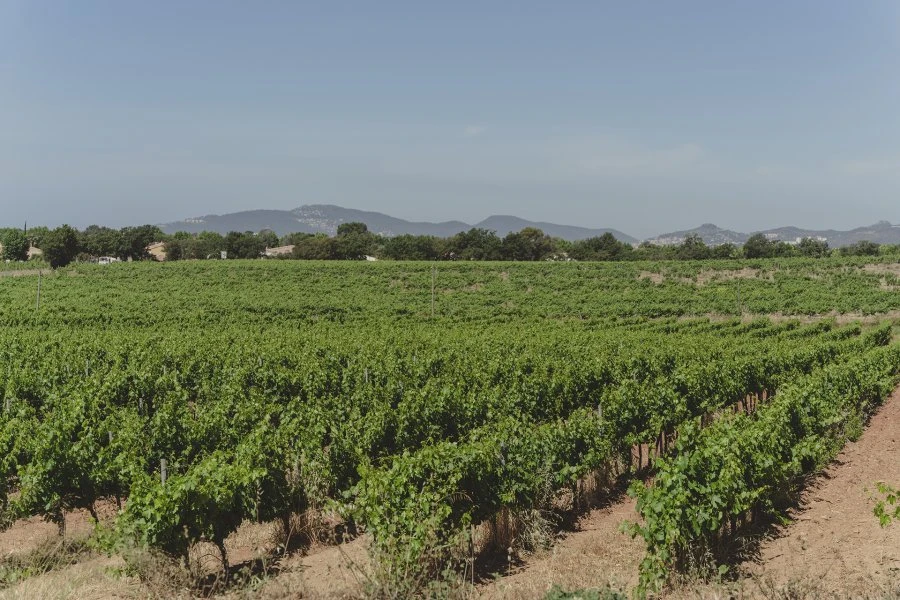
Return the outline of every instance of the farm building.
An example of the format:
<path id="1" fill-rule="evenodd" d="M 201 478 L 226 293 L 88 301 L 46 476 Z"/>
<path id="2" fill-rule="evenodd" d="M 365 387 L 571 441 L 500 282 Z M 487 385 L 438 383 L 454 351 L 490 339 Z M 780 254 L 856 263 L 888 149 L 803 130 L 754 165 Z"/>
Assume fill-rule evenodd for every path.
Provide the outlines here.
<path id="1" fill-rule="evenodd" d="M 147 251 L 154 260 L 159 261 L 165 261 L 167 256 L 165 248 L 165 242 L 153 242 L 146 247 Z"/>
<path id="2" fill-rule="evenodd" d="M 281 247 L 266 248 L 263 254 L 267 257 L 273 257 L 286 256 L 291 254 L 295 246 L 291 245 L 279 246 Z"/>

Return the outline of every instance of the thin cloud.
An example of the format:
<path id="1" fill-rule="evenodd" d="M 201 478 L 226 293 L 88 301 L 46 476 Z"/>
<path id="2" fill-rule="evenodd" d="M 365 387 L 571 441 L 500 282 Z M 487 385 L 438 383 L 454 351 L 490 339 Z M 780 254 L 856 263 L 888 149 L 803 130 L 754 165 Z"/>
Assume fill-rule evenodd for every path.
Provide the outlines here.
<path id="1" fill-rule="evenodd" d="M 703 150 L 697 144 L 684 144 L 673 148 L 657 149 L 618 147 L 603 148 L 592 154 L 586 156 L 582 162 L 582 166 L 588 171 L 601 172 L 621 172 L 654 174 L 688 167 L 697 164 L 703 156 Z"/>
<path id="2" fill-rule="evenodd" d="M 465 137 L 471 138 L 472 137 L 476 137 L 484 133 L 486 129 L 486 127 L 478 125 L 469 125 L 464 128 L 463 135 Z"/>
<path id="3" fill-rule="evenodd" d="M 651 146 L 633 141 L 600 136 L 576 139 L 562 139 L 548 144 L 544 151 L 551 168 L 568 177 L 586 177 L 590 178 L 662 176 L 689 177 L 707 176 L 717 174 L 720 170 L 702 146 L 695 143 L 683 143 L 672 146 Z"/>
<path id="4" fill-rule="evenodd" d="M 857 176 L 879 175 L 889 173 L 897 173 L 900 169 L 900 157 L 892 157 L 845 161 L 839 165 L 840 171 L 846 175 Z"/>

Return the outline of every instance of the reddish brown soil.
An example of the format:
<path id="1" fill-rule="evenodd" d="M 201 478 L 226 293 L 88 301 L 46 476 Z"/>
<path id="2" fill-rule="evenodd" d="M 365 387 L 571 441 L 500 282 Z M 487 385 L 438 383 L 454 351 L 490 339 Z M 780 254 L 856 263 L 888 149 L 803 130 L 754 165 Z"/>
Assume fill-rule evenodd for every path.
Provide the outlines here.
<path id="1" fill-rule="evenodd" d="M 900 391 L 899 387 L 873 417 L 860 439 L 847 445 L 836 460 L 806 491 L 804 504 L 790 514 L 791 521 L 760 544 L 757 558 L 738 566 L 740 576 L 737 582 L 709 586 L 695 585 L 670 592 L 670 596 L 695 598 L 722 597 L 764 598 L 773 596 L 807 598 L 823 597 L 893 597 L 891 593 L 900 596 L 900 522 L 883 529 L 873 514 L 875 482 L 883 481 L 900 484 Z M 549 554 L 528 560 L 520 571 L 478 588 L 478 595 L 483 598 L 540 598 L 554 583 L 568 589 L 610 586 L 631 588 L 636 583 L 638 566 L 644 552 L 640 542 L 619 532 L 621 521 L 637 519 L 633 500 L 627 499 L 617 505 L 592 512 L 583 519 L 578 530 L 559 541 Z"/>
<path id="2" fill-rule="evenodd" d="M 47 522 L 38 517 L 33 517 L 15 522 L 7 530 L 0 532 L 0 560 L 11 554 L 25 553 L 36 548 L 44 541 L 58 537 L 59 531 L 57 524 Z M 93 529 L 92 519 L 87 511 L 79 510 L 66 514 L 66 536 L 87 536 Z M 98 503 L 97 511 L 101 519 L 112 518 L 116 511 L 114 503 L 105 503 Z"/>
<path id="3" fill-rule="evenodd" d="M 873 515 L 875 482 L 882 481 L 900 484 L 900 388 L 898 388 L 873 418 L 859 440 L 848 444 L 836 460 L 805 494 L 805 504 L 791 515 L 794 520 L 779 532 L 780 536 L 763 543 L 757 563 L 746 565 L 747 573 L 783 584 L 798 580 L 814 580 L 826 589 L 851 594 L 874 594 L 900 581 L 900 523 L 883 529 Z"/>
<path id="4" fill-rule="evenodd" d="M 367 553 L 369 540 L 365 536 L 348 543 L 337 546 L 326 546 L 312 547 L 307 556 L 294 556 L 287 559 L 280 565 L 285 571 L 266 582 L 258 596 L 267 600 L 285 598 L 315 598 L 332 599 L 359 598 L 363 596 L 369 568 Z"/>
<path id="5" fill-rule="evenodd" d="M 611 586 L 618 589 L 632 587 L 637 581 L 637 566 L 642 558 L 643 548 L 641 542 L 620 531 L 621 524 L 625 521 L 635 521 L 638 516 L 633 499 L 628 498 L 611 506 L 592 511 L 579 522 L 576 531 L 568 534 L 545 553 L 526 560 L 522 568 L 489 584 L 480 586 L 477 592 L 478 597 L 493 599 L 543 598 L 554 584 L 570 589 Z"/>

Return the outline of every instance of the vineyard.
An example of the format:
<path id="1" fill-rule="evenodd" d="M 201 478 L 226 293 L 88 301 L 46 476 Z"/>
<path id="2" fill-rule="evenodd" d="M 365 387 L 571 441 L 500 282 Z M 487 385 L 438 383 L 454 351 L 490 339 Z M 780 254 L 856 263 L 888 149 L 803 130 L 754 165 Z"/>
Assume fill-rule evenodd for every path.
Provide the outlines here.
<path id="1" fill-rule="evenodd" d="M 900 314 L 898 265 L 857 258 L 660 263 L 340 263 L 243 261 L 160 264 L 78 265 L 42 275 L 38 297 L 38 276 L 0 277 L 0 527 L 38 515 L 64 528 L 66 513 L 83 508 L 98 520 L 98 541 L 107 553 L 138 546 L 186 560 L 196 543 L 213 543 L 228 571 L 227 539 L 245 522 L 309 523 L 323 513 L 335 514 L 346 537 L 366 535 L 376 574 L 366 593 L 394 597 L 437 594 L 455 581 L 471 579 L 492 554 L 537 550 L 525 531 L 537 521 L 552 526 L 629 482 L 639 509 L 630 528 L 647 545 L 637 593 L 656 594 L 673 575 L 704 561 L 721 564 L 730 541 L 789 505 L 805 478 L 829 462 L 892 390 L 900 373 L 900 345 L 893 344 L 893 322 Z M 103 502 L 117 506 L 114 519 L 102 519 L 96 508 Z"/>

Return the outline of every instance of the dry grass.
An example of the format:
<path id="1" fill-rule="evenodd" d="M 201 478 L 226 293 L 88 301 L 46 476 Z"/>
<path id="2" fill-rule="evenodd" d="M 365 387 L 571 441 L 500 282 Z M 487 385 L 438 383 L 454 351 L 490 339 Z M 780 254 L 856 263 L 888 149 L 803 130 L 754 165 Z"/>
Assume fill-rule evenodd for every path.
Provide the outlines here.
<path id="1" fill-rule="evenodd" d="M 689 582 L 667 590 L 662 597 L 668 600 L 848 600 L 900 600 L 900 580 L 886 584 L 873 584 L 864 589 L 835 591 L 824 584 L 821 580 L 810 578 L 795 579 L 784 582 L 777 582 L 769 578 L 747 577 L 736 581 L 713 583 Z"/>
<path id="2" fill-rule="evenodd" d="M 556 536 L 559 518 L 553 512 L 537 509 L 527 509 L 517 511 L 503 510 L 492 519 L 481 524 L 473 529 L 471 549 L 475 555 L 494 554 L 500 556 L 505 555 L 509 563 L 522 556 L 550 548 Z"/>
<path id="3" fill-rule="evenodd" d="M 740 318 L 742 322 L 748 323 L 758 319 L 767 319 L 776 323 L 795 321 L 804 324 L 810 324 L 825 321 L 833 321 L 838 325 L 844 325 L 854 323 L 859 323 L 863 325 L 872 325 L 881 323 L 888 320 L 900 320 L 900 309 L 885 312 L 868 314 L 856 312 L 841 313 L 834 311 L 827 313 L 809 315 L 774 313 L 743 313 Z M 677 318 L 681 321 L 687 321 L 704 318 L 714 322 L 730 321 L 737 317 L 731 314 L 706 313 L 694 315 L 684 315 Z"/>
<path id="4" fill-rule="evenodd" d="M 121 564 L 121 560 L 96 557 L 86 561 L 24 580 L 13 587 L 0 591 L 0 600 L 85 600 L 130 599 L 162 597 L 173 598 L 178 596 L 153 596 L 135 579 L 118 576 L 115 571 Z"/>
<path id="5" fill-rule="evenodd" d="M 892 275 L 900 277 L 900 263 L 886 263 L 884 264 L 868 264 L 861 267 L 862 270 L 866 272 L 879 274 Z"/>
<path id="6" fill-rule="evenodd" d="M 638 280 L 648 279 L 655 284 L 662 284 L 665 279 L 664 275 L 662 273 L 658 273 L 647 271 L 641 271 L 638 276 Z"/>
<path id="7" fill-rule="evenodd" d="M 44 275 L 53 274 L 49 269 L 44 269 L 40 270 L 36 269 L 22 269 L 20 270 L 12 270 L 0 271 L 0 277 L 14 277 L 33 276 L 37 276 L 39 273 Z"/>
<path id="8" fill-rule="evenodd" d="M 696 277 L 696 284 L 702 286 L 712 282 L 727 281 L 741 279 L 763 279 L 767 281 L 774 281 L 774 272 L 764 272 L 759 269 L 745 267 L 745 268 L 733 270 L 702 270 Z"/>
<path id="9" fill-rule="evenodd" d="M 694 284 L 700 286 L 704 286 L 710 283 L 734 280 L 739 279 L 760 279 L 768 281 L 774 281 L 774 272 L 746 267 L 741 269 L 723 270 L 708 269 L 700 271 L 695 277 L 674 277 L 674 280 L 681 283 Z M 637 279 L 640 280 L 648 280 L 655 284 L 663 284 L 669 276 L 662 273 L 643 270 L 639 273 Z"/>
<path id="10" fill-rule="evenodd" d="M 90 548 L 86 537 L 71 538 L 46 538 L 26 552 L 9 555 L 0 564 L 0 587 L 9 586 L 0 592 L 0 598 L 56 599 L 69 598 L 134 598 L 139 590 L 139 586 L 115 576 L 113 568 L 124 563 L 119 559 L 111 559 L 97 556 Z"/>
<path id="11" fill-rule="evenodd" d="M 373 570 L 369 553 L 370 540 L 364 536 L 351 542 L 337 546 L 312 545 L 308 555 L 302 556 L 297 554 L 286 557 L 280 564 L 281 572 L 265 581 L 253 592 L 242 592 L 236 591 L 231 594 L 244 598 L 261 598 L 268 600 L 287 598 L 364 598 L 364 590 Z"/>

